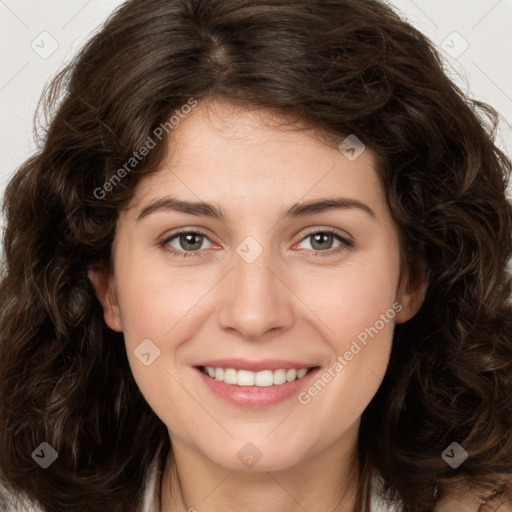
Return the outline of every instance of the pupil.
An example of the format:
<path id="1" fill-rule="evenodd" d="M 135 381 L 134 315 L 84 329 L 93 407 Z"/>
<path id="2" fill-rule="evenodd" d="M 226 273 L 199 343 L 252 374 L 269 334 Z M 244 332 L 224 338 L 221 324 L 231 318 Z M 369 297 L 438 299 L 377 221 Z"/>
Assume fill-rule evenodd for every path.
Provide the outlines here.
<path id="1" fill-rule="evenodd" d="M 184 237 L 185 241 L 185 244 L 182 244 L 183 248 L 187 248 L 193 250 L 193 249 L 197 249 L 201 245 L 201 241 L 197 242 L 196 240 L 195 244 L 193 240 L 197 238 L 197 237 L 201 237 L 203 235 L 195 234 L 187 234 L 182 236 L 182 240 Z M 198 247 L 186 247 L 189 246 L 193 246 L 198 245 Z"/>
<path id="2" fill-rule="evenodd" d="M 328 233 L 320 233 L 315 235 L 314 235 L 313 249 L 314 247 L 315 249 L 314 244 L 318 242 L 322 242 L 322 238 L 325 243 L 326 240 L 325 241 L 326 237 L 329 242 L 332 237 L 332 235 Z M 322 249 L 322 245 L 320 245 L 320 249 Z M 325 244 L 324 244 L 323 248 L 325 248 Z"/>

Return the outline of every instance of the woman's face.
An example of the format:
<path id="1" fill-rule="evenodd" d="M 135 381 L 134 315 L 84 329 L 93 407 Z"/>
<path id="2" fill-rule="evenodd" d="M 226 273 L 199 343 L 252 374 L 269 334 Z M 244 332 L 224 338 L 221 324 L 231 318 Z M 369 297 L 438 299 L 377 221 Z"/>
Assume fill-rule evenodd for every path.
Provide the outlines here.
<path id="1" fill-rule="evenodd" d="M 215 102 L 210 105 L 200 104 L 172 131 L 167 156 L 158 172 L 141 181 L 129 208 L 120 214 L 113 250 L 114 276 L 91 270 L 90 276 L 104 307 L 107 325 L 124 333 L 127 353 L 133 376 L 150 406 L 166 425 L 174 448 L 188 450 L 228 469 L 278 470 L 286 468 L 337 446 L 341 451 L 354 446 L 360 416 L 376 392 L 387 369 L 394 324 L 408 319 L 416 311 L 412 293 L 399 283 L 399 239 L 368 151 L 330 149 L 307 132 L 295 132 L 270 125 L 271 112 L 234 109 L 230 104 Z M 305 206 L 330 199 L 337 207 Z M 304 377 L 297 379 L 294 370 L 311 369 Z M 201 366 L 211 366 L 213 378 L 202 373 Z"/>

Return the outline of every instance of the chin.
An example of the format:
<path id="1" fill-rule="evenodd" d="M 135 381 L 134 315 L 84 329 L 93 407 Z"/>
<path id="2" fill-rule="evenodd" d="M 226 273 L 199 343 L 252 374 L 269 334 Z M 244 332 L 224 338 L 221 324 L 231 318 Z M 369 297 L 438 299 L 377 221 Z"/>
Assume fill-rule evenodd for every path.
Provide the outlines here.
<path id="1" fill-rule="evenodd" d="M 257 442 L 236 443 L 236 447 L 227 447 L 223 453 L 205 454 L 213 463 L 231 471 L 254 472 L 259 472 L 278 471 L 285 470 L 298 464 L 304 459 L 305 454 L 295 451 L 292 453 L 277 453 L 276 446 L 272 446 L 268 441 L 260 444 Z M 285 447 L 289 451 L 291 447 Z"/>

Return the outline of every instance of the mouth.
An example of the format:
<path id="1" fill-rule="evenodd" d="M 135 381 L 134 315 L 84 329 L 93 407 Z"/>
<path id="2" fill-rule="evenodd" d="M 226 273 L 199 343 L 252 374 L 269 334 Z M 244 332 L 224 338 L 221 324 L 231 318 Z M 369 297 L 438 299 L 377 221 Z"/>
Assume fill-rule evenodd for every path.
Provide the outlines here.
<path id="1" fill-rule="evenodd" d="M 298 396 L 301 390 L 310 384 L 322 367 L 318 366 L 290 368 L 262 369 L 260 364 L 257 372 L 245 369 L 227 368 L 215 366 L 200 365 L 193 367 L 196 373 L 205 386 L 205 391 L 218 399 L 240 408 L 257 409 L 267 408 Z"/>
<path id="2" fill-rule="evenodd" d="M 273 370 L 268 369 L 256 372 L 240 369 L 205 366 L 196 367 L 204 374 L 213 380 L 227 384 L 243 387 L 266 387 L 277 386 L 302 379 L 318 367 L 281 369 Z"/>

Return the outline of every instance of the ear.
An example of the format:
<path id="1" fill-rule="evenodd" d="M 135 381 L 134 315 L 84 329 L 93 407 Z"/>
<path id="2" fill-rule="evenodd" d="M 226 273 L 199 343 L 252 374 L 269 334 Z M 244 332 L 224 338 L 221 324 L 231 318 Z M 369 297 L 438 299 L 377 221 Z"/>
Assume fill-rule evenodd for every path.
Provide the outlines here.
<path id="1" fill-rule="evenodd" d="M 106 267 L 96 267 L 88 270 L 88 277 L 95 291 L 96 295 L 104 310 L 104 320 L 108 327 L 115 331 L 119 332 L 123 331 L 119 305 L 115 288 L 113 275 Z"/>
<path id="2" fill-rule="evenodd" d="M 412 280 L 409 271 L 401 277 L 396 296 L 396 302 L 402 306 L 395 316 L 397 325 L 405 322 L 414 316 L 419 310 L 425 298 L 428 285 L 428 278 L 423 275 L 420 277 Z"/>

